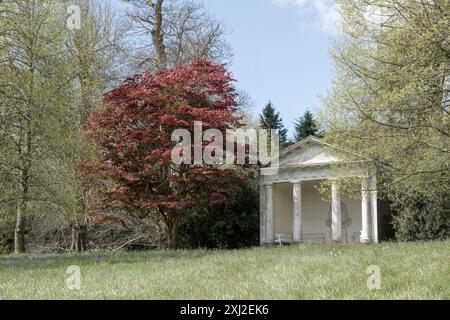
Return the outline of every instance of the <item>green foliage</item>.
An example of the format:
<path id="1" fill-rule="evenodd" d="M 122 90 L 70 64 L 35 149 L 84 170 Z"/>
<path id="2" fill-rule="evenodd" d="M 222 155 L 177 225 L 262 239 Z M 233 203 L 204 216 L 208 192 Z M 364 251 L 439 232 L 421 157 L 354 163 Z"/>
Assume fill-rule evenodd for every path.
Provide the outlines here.
<path id="1" fill-rule="evenodd" d="M 22 229 L 38 226 L 26 222 L 26 218 L 45 217 L 45 221 L 52 221 L 51 216 L 55 214 L 69 222 L 85 214 L 84 188 L 77 182 L 76 162 L 81 159 L 89 159 L 93 153 L 92 147 L 86 141 L 82 133 L 83 125 L 89 113 L 95 108 L 112 76 L 110 63 L 114 58 L 114 33 L 109 12 L 101 11 L 89 1 L 80 1 L 83 19 L 80 30 L 71 31 L 66 26 L 68 1 L 45 0 L 39 1 L 18 0 L 0 2 L 0 112 L 0 212 L 10 220 L 20 212 L 23 217 Z M 7 223 L 4 228 L 0 220 L 0 230 L 11 231 Z M 15 238 L 13 232 L 9 237 Z"/>
<path id="2" fill-rule="evenodd" d="M 15 222 L 14 215 L 9 212 L 5 210 L 6 206 L 1 206 L 0 209 L 0 254 L 7 254 L 12 252 L 14 247 L 14 232 Z M 12 209 L 14 208 L 9 208 Z"/>
<path id="3" fill-rule="evenodd" d="M 180 241 L 185 248 L 240 248 L 258 245 L 259 241 L 259 195 L 255 180 L 251 179 L 240 183 L 240 190 L 232 195 L 233 201 L 216 207 L 205 208 L 204 211 L 194 212 L 186 217 L 180 229 Z"/>
<path id="4" fill-rule="evenodd" d="M 312 136 L 321 137 L 322 135 L 316 120 L 315 120 L 313 115 L 308 109 L 300 118 L 296 120 L 295 125 L 295 142 L 301 141 L 303 139 L 309 137 L 307 136 Z"/>
<path id="5" fill-rule="evenodd" d="M 341 0 L 344 33 L 336 45 L 333 54 L 337 73 L 332 92 L 326 100 L 326 107 L 322 114 L 322 124 L 327 131 L 326 139 L 332 143 L 372 159 L 378 167 L 380 186 L 387 199 L 399 204 L 399 199 L 420 199 L 418 203 L 398 208 L 403 221 L 416 221 L 396 224 L 399 237 L 414 234 L 421 224 L 427 230 L 427 238 L 442 238 L 439 228 L 428 228 L 426 220 L 436 220 L 436 225 L 446 217 L 445 208 L 432 210 L 427 219 L 421 219 L 425 211 L 419 204 L 424 201 L 439 206 L 444 202 L 436 202 L 437 197 L 448 198 L 450 175 L 450 118 L 448 81 L 450 74 L 450 2 L 446 0 L 429 1 L 425 2 L 410 0 L 390 0 L 363 2 L 356 0 Z"/>
<path id="6" fill-rule="evenodd" d="M 37 2 L 20 0 L 0 3 L 0 8 L 4 9 L 0 25 L 0 35 L 4 43 L 0 48 L 1 65 L 0 80 L 0 138 L 2 142 L 0 175 L 8 178 L 0 181 L 0 185 L 6 182 L 6 187 L 12 187 L 15 193 L 0 194 L 0 203 L 8 203 L 15 207 L 9 214 L 17 214 L 16 235 L 16 252 L 25 251 L 24 240 L 26 218 L 30 214 L 34 214 L 36 208 L 44 208 L 51 212 L 57 211 L 57 200 L 50 192 L 51 186 L 47 183 L 62 172 L 61 167 L 68 165 L 67 156 L 73 149 L 73 144 L 77 141 L 73 134 L 75 116 L 72 107 L 73 96 L 72 92 L 70 68 L 64 49 L 64 36 L 63 9 L 57 1 L 45 0 Z"/>
<path id="7" fill-rule="evenodd" d="M 450 202 L 449 191 L 436 197 L 431 197 L 428 195 L 411 195 L 406 193 L 398 197 L 394 203 L 394 207 L 397 213 L 394 215 L 393 224 L 396 231 L 396 236 L 399 241 L 415 241 L 444 240 L 450 238 Z"/>
<path id="8" fill-rule="evenodd" d="M 264 129 L 275 129 L 279 131 L 280 146 L 282 147 L 287 145 L 288 141 L 287 136 L 287 130 L 284 126 L 283 121 L 279 113 L 275 109 L 272 103 L 271 104 L 270 100 L 264 108 L 260 117 L 260 127 Z"/>

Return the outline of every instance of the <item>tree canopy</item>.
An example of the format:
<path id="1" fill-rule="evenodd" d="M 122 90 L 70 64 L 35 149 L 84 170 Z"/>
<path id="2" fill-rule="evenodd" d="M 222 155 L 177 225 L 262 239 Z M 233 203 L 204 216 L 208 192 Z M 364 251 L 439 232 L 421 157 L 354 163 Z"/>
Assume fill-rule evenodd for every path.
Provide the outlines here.
<path id="1" fill-rule="evenodd" d="M 262 114 L 260 114 L 260 127 L 264 129 L 275 129 L 279 131 L 280 146 L 284 146 L 288 143 L 287 134 L 287 130 L 284 126 L 282 118 L 279 112 L 276 111 L 271 101 L 269 101 L 266 105 L 262 111 Z"/>
<path id="2" fill-rule="evenodd" d="M 173 164 L 171 155 L 174 148 L 172 133 L 177 129 L 185 129 L 194 134 L 194 121 L 202 121 L 204 130 L 219 129 L 225 137 L 225 130 L 238 127 L 240 118 L 234 114 L 236 106 L 234 89 L 231 77 L 222 65 L 215 65 L 205 60 L 199 60 L 191 64 L 153 74 L 148 72 L 128 79 L 118 87 L 107 94 L 101 111 L 93 114 L 90 120 L 90 135 L 97 145 L 99 152 L 99 161 L 88 169 L 92 173 L 106 181 L 103 195 L 104 203 L 109 204 L 110 209 L 124 208 L 131 214 L 157 217 L 165 224 L 170 235 L 169 244 L 170 248 L 176 248 L 178 229 L 181 219 L 188 211 L 200 206 L 220 204 L 229 200 L 227 190 L 233 190 L 233 181 L 240 178 L 239 174 L 233 169 L 205 163 L 201 165 Z M 205 143 L 201 146 L 204 151 Z"/>
<path id="3" fill-rule="evenodd" d="M 295 125 L 295 134 L 294 138 L 295 142 L 297 142 L 309 136 L 315 136 L 320 137 L 321 133 L 318 125 L 312 113 L 308 110 L 300 117 L 300 118 L 296 120 Z"/>
<path id="4" fill-rule="evenodd" d="M 394 0 L 372 1 L 340 0 L 343 22 L 343 34 L 337 43 L 333 53 L 337 74 L 332 91 L 326 101 L 326 107 L 321 117 L 327 132 L 326 138 L 333 143 L 358 152 L 374 160 L 378 167 L 380 176 L 380 189 L 398 208 L 402 214 L 407 214 L 406 206 L 420 210 L 422 200 L 433 203 L 442 216 L 448 217 L 448 208 L 450 173 L 450 148 L 449 91 L 448 80 L 450 73 L 450 2 L 446 0 L 420 1 L 410 0 Z M 448 231 L 449 218 L 445 218 L 444 223 Z"/>

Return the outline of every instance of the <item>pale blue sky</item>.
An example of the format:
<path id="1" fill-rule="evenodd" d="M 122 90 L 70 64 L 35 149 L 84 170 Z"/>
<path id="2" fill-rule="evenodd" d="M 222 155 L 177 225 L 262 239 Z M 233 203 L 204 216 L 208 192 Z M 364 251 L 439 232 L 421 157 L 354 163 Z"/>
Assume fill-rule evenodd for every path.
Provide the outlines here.
<path id="1" fill-rule="evenodd" d="M 338 18 L 334 0 L 204 0 L 213 16 L 227 24 L 231 32 L 227 37 L 233 49 L 234 55 L 233 62 L 229 69 L 238 83 L 238 87 L 248 92 L 255 103 L 254 113 L 258 114 L 270 98 L 282 115 L 285 125 L 289 130 L 289 136 L 293 136 L 293 122 L 308 108 L 313 112 L 322 105 L 319 96 L 324 96 L 330 87 L 333 74 L 333 67 L 329 56 L 330 40 L 335 34 L 334 26 Z"/>
<path id="2" fill-rule="evenodd" d="M 233 64 L 230 68 L 240 87 L 248 92 L 256 104 L 255 112 L 259 113 L 270 98 L 281 114 L 291 137 L 293 133 L 293 121 L 297 118 L 308 108 L 313 111 L 321 106 L 320 95 L 325 95 L 330 86 L 333 75 L 333 67 L 329 56 L 330 40 L 335 33 L 332 25 L 336 17 L 332 15 L 332 8 L 333 2 L 322 2 L 328 9 L 321 11 L 315 6 L 318 2 L 306 0 L 277 0 L 207 0 L 208 5 L 212 13 L 218 18 L 226 22 L 232 31 L 228 38 L 234 50 Z"/>

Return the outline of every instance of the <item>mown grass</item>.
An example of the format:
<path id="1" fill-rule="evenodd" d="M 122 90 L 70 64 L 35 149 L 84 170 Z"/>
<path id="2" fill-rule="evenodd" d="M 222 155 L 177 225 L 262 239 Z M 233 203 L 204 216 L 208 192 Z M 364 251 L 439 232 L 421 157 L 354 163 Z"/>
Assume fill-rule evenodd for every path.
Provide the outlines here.
<path id="1" fill-rule="evenodd" d="M 387 243 L 380 245 L 302 245 L 227 251 L 159 251 L 132 253 L 123 252 L 47 255 L 0 256 L 0 299 L 450 299 L 450 242 L 430 243 Z M 66 288 L 67 266 L 76 265 L 81 267 L 81 290 L 70 290 Z M 381 289 L 369 290 L 367 286 L 367 267 L 375 264 L 381 268 Z"/>

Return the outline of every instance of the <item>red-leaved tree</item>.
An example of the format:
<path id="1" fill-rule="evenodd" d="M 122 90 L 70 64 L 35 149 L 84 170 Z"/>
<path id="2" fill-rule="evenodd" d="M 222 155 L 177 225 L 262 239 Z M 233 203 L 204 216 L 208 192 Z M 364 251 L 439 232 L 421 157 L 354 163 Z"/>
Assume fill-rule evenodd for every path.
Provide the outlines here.
<path id="1" fill-rule="evenodd" d="M 154 74 L 146 73 L 130 78 L 106 95 L 101 111 L 93 114 L 89 119 L 90 127 L 88 134 L 98 146 L 99 159 L 96 163 L 85 167 L 106 186 L 101 194 L 104 207 L 109 209 L 120 208 L 131 214 L 141 216 L 152 216 L 160 219 L 167 227 L 169 248 L 176 249 L 178 228 L 181 219 L 188 211 L 199 207 L 219 204 L 229 200 L 229 192 L 241 176 L 233 169 L 207 164 L 200 165 L 176 164 L 172 163 L 171 156 L 175 143 L 170 140 L 174 129 L 186 129 L 194 133 L 194 121 L 202 121 L 204 130 L 212 128 L 219 130 L 225 134 L 226 129 L 239 127 L 239 118 L 235 114 L 236 108 L 235 91 L 230 74 L 220 65 L 215 65 L 205 60 L 199 60 L 191 64 Z M 208 144 L 204 142 L 202 149 Z"/>

